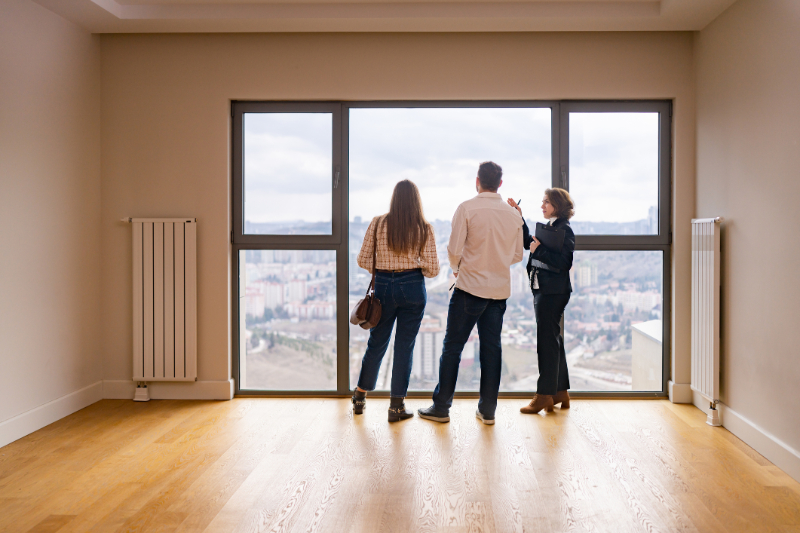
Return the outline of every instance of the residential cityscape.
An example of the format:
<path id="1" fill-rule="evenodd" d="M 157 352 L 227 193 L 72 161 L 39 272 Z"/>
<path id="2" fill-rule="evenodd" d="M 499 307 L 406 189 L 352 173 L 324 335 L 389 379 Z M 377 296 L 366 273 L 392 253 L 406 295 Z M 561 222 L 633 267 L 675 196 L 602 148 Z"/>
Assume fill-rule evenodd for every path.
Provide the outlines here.
<path id="1" fill-rule="evenodd" d="M 647 331 L 658 330 L 656 342 L 660 345 L 663 262 L 662 253 L 657 251 L 577 251 L 570 275 L 574 291 L 565 315 L 565 348 L 570 369 L 571 385 L 574 390 L 661 390 L 661 361 L 639 361 L 639 366 L 650 364 L 645 373 L 650 379 L 634 384 L 633 346 L 639 324 L 646 324 Z M 526 269 L 527 251 L 524 260 L 511 267 L 511 290 L 502 333 L 503 363 L 501 391 L 535 391 L 538 372 L 536 349 L 536 322 Z M 444 338 L 451 285 L 454 280 L 445 249 L 450 235 L 450 221 L 433 221 L 441 269 L 438 277 L 426 280 L 428 299 L 426 311 L 415 346 L 410 389 L 431 391 L 438 381 L 438 363 Z M 356 217 L 350 223 L 349 289 L 351 306 L 361 298 L 371 276 L 355 262 L 369 222 Z M 457 390 L 478 390 L 480 373 L 477 330 L 475 329 L 463 351 Z M 350 383 L 356 382 L 369 332 L 350 326 Z M 379 376 L 378 388 L 388 389 L 391 378 L 392 343 L 390 342 Z M 628 223 L 633 227 L 649 228 L 650 220 Z"/>
<path id="2" fill-rule="evenodd" d="M 240 336 L 243 355 L 240 359 L 241 389 L 274 390 L 334 390 L 336 386 L 336 252 L 331 250 L 247 250 L 240 253 L 240 305 L 241 327 Z"/>
<path id="3" fill-rule="evenodd" d="M 239 365 L 243 389 L 283 390 L 332 390 L 336 388 L 336 267 L 335 250 L 250 250 L 242 252 L 240 308 L 244 354 Z M 565 345 L 573 390 L 661 390 L 661 337 L 663 257 L 660 251 L 577 251 L 570 275 L 574 291 L 565 315 Z M 536 322 L 526 269 L 527 258 L 511 268 L 511 292 L 502 332 L 503 355 L 502 391 L 534 391 L 538 374 L 536 351 Z M 444 338 L 452 275 L 446 252 L 451 222 L 436 219 L 433 223 L 441 267 L 439 277 L 425 280 L 429 299 L 414 351 L 410 390 L 432 390 L 438 380 L 438 362 Z M 363 296 L 371 275 L 355 264 L 369 222 L 355 216 L 349 226 L 349 309 Z M 457 389 L 478 390 L 480 375 L 478 335 L 475 329 L 463 352 Z M 356 383 L 369 332 L 351 324 L 349 331 L 350 386 Z M 391 342 L 379 374 L 378 389 L 389 389 L 393 351 Z M 631 226 L 646 228 L 657 218 L 652 208 L 650 220 L 631 222 Z"/>

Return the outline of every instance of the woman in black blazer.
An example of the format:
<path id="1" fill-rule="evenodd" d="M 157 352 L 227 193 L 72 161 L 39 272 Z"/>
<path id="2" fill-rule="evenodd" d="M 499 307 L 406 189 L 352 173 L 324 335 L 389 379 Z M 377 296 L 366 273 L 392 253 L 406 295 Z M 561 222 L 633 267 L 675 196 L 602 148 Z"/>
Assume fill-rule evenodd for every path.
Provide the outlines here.
<path id="1" fill-rule="evenodd" d="M 530 404 L 520 409 L 522 413 L 535 414 L 543 409 L 547 412 L 552 411 L 555 404 L 561 404 L 561 408 L 569 408 L 569 379 L 560 320 L 569 301 L 572 290 L 569 273 L 572 266 L 575 243 L 574 233 L 568 220 L 574 215 L 574 205 L 568 191 L 558 188 L 546 189 L 542 204 L 542 212 L 549 225 L 565 231 L 563 246 L 560 252 L 546 248 L 532 235 L 525 222 L 523 226 L 524 245 L 530 252 L 527 268 L 534 300 L 534 306 L 537 325 L 537 346 L 539 374 L 536 394 Z M 522 214 L 521 210 L 513 199 L 507 201 Z"/>

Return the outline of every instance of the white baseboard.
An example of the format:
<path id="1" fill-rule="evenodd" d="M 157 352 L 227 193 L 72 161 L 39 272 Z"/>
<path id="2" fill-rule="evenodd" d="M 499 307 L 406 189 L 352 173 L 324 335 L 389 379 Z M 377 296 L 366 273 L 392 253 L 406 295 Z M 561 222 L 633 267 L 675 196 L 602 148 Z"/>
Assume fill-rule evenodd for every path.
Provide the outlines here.
<path id="1" fill-rule="evenodd" d="M 693 402 L 693 396 L 690 383 L 676 383 L 670 380 L 668 383 L 668 390 L 669 400 L 673 403 L 685 404 Z"/>
<path id="2" fill-rule="evenodd" d="M 209 400 L 232 400 L 234 393 L 234 383 L 233 379 L 221 381 L 171 382 L 147 382 L 151 399 Z M 110 399 L 133 399 L 137 382 L 130 380 L 105 380 L 103 384 L 103 398 Z"/>
<path id="3" fill-rule="evenodd" d="M 717 406 L 723 427 L 739 438 L 794 479 L 800 482 L 800 452 L 721 402 Z M 694 405 L 705 413 L 709 407 L 709 402 L 695 392 L 693 401 Z"/>
<path id="4" fill-rule="evenodd" d="M 103 382 L 99 381 L 81 389 L 66 395 L 4 421 L 0 423 L 0 447 L 4 446 L 40 429 L 96 402 L 103 399 Z"/>

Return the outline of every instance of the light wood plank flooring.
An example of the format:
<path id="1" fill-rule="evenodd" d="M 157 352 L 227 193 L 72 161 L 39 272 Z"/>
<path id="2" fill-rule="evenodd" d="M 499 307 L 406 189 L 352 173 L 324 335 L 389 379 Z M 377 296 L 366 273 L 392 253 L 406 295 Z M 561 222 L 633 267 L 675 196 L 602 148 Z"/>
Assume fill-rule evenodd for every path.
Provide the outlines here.
<path id="1" fill-rule="evenodd" d="M 438 424 L 416 418 L 389 426 L 385 418 L 389 400 L 370 399 L 364 415 L 353 417 L 348 399 L 238 399 L 228 402 L 102 401 L 0 449 L 0 530 L 16 532 L 158 531 L 259 532 L 614 532 L 800 532 L 800 485 L 724 429 L 707 427 L 704 414 L 693 407 L 661 401 L 574 400 L 572 409 L 545 415 L 521 415 L 518 400 L 501 400 L 495 426 L 484 426 L 474 418 L 476 400 L 456 400 L 449 424 Z M 425 407 L 429 401 L 409 400 L 409 408 Z"/>

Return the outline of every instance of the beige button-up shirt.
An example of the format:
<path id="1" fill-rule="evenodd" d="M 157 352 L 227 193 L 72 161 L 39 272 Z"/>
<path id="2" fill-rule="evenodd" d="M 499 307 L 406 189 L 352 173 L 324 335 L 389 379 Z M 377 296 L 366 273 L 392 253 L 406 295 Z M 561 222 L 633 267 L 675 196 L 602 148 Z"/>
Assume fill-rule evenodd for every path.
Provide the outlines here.
<path id="1" fill-rule="evenodd" d="M 451 267 L 457 274 L 456 287 L 475 296 L 490 299 L 506 299 L 510 297 L 510 266 L 522 260 L 523 256 L 523 243 L 522 218 L 516 209 L 507 204 L 498 193 L 484 192 L 458 206 L 452 221 L 452 231 L 447 249 Z"/>

